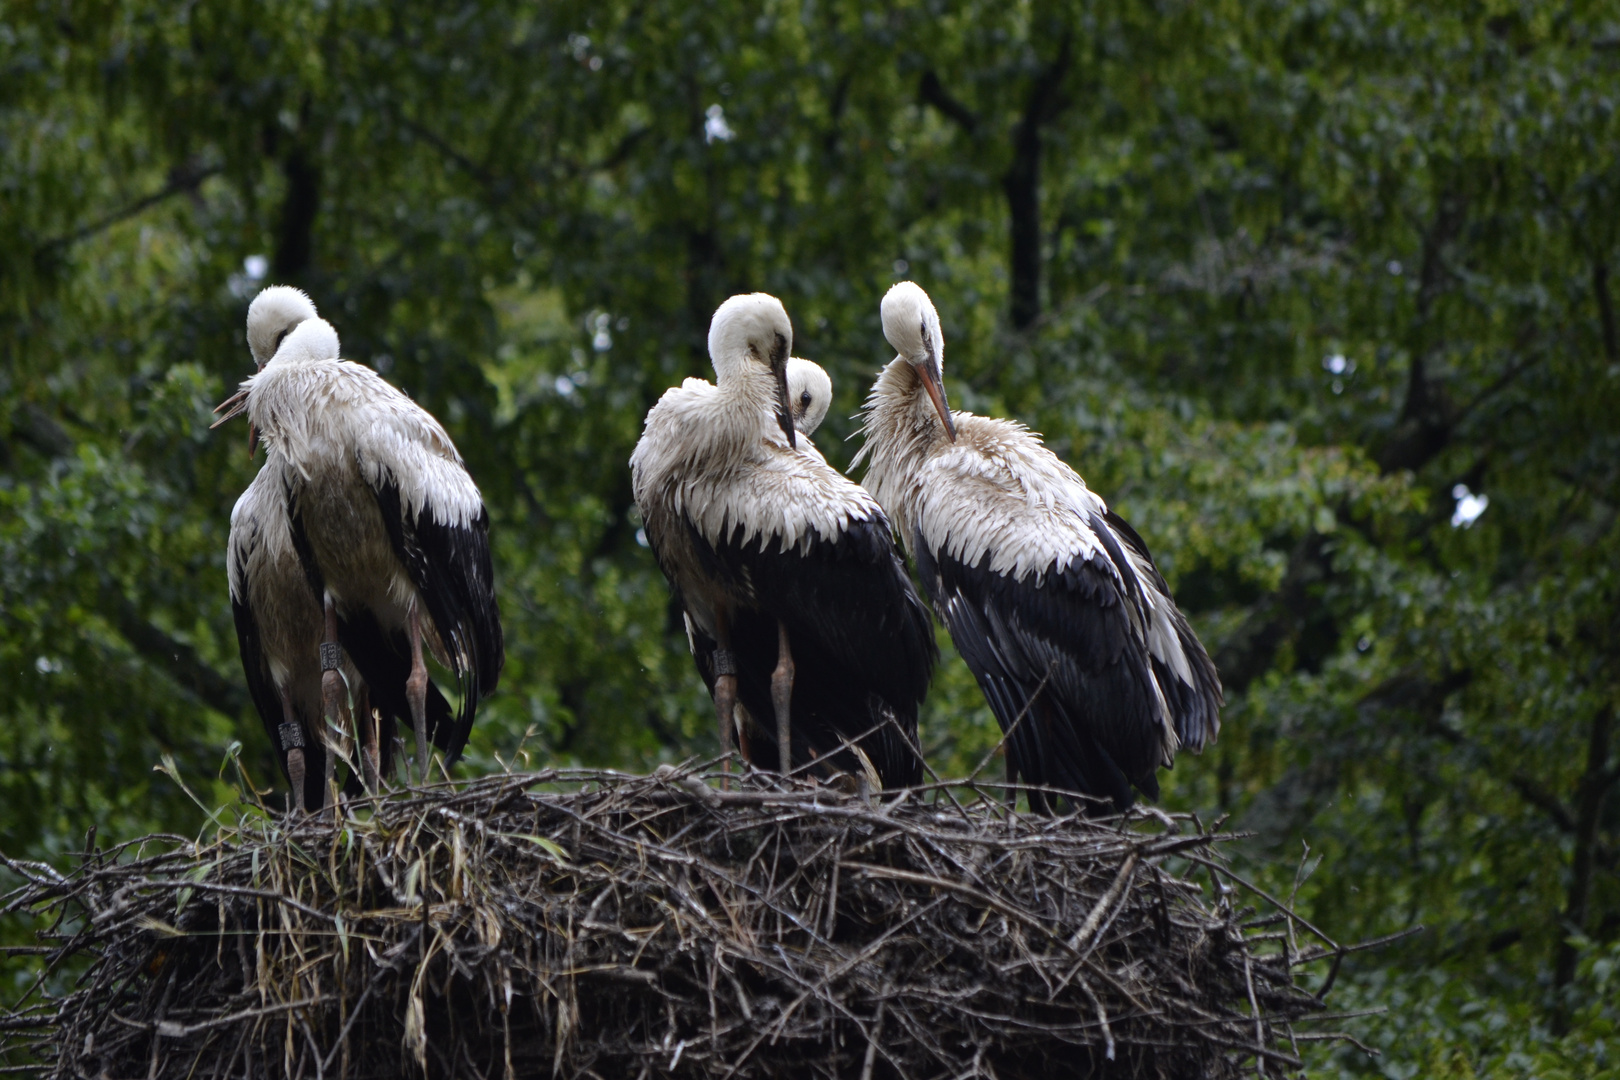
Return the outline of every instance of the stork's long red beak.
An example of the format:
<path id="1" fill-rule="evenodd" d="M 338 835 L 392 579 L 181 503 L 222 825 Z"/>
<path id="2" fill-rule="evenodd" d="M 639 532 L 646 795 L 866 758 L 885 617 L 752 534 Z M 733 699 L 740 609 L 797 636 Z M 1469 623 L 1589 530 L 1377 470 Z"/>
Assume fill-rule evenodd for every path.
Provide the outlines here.
<path id="1" fill-rule="evenodd" d="M 937 364 L 931 360 L 922 364 L 913 364 L 914 369 L 920 378 L 940 418 L 948 439 L 953 443 L 956 439 L 956 432 L 938 372 Z"/>

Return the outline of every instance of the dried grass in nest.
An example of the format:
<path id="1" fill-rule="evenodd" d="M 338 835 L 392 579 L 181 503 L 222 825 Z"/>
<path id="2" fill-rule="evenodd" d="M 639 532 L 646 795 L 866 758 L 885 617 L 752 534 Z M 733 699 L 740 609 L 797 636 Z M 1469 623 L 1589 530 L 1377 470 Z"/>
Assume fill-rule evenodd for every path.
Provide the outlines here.
<path id="1" fill-rule="evenodd" d="M 651 1077 L 1209 1077 L 1297 1070 L 1300 1040 L 1297 1022 L 1322 1013 L 1321 995 L 1302 986 L 1301 966 L 1321 961 L 1323 993 L 1343 952 L 1283 905 L 1232 877 L 1216 851 L 1225 839 L 1188 817 L 1138 810 L 1121 822 L 1019 815 L 972 787 L 920 789 L 883 803 L 754 773 L 721 792 L 693 773 L 664 768 L 649 777 L 569 770 L 504 775 L 392 795 L 338 823 L 249 815 L 204 843 L 159 837 L 88 857 L 70 874 L 8 861 L 28 881 L 4 905 L 41 918 L 42 986 L 81 968 L 61 997 L 38 993 L 0 1018 L 0 1062 L 54 1076 L 243 1077 L 520 1076 Z"/>

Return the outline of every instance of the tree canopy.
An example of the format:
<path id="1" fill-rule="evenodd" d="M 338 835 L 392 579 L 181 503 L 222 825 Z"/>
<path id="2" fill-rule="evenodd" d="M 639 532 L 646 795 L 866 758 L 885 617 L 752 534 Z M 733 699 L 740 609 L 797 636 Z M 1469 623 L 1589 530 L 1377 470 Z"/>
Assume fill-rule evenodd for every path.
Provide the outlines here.
<path id="1" fill-rule="evenodd" d="M 893 280 L 917 279 L 940 307 L 953 404 L 1028 422 L 1143 534 L 1219 666 L 1229 697 L 1219 743 L 1167 775 L 1165 800 L 1252 828 L 1250 868 L 1341 939 L 1425 927 L 1341 976 L 1341 1003 L 1390 1008 L 1354 1029 L 1385 1056 L 1323 1055 L 1321 1069 L 1392 1075 L 1588 1075 L 1615 1069 L 1620 919 L 1620 344 L 1610 271 L 1620 244 L 1620 15 L 1607 3 L 1492 0 L 1433 6 L 1375 0 L 939 3 L 935 0 L 665 3 L 39 3 L 0 12 L 0 851 L 47 857 L 102 837 L 198 828 L 200 810 L 153 766 L 165 755 L 205 801 L 237 797 L 220 763 L 232 746 L 263 786 L 279 777 L 242 683 L 222 568 L 230 507 L 255 471 L 239 428 L 208 432 L 209 411 L 252 367 L 241 333 L 247 300 L 266 283 L 302 286 L 342 335 L 345 356 L 374 366 L 445 422 L 489 502 L 509 654 L 500 692 L 482 710 L 466 771 L 555 760 L 642 768 L 714 749 L 708 704 L 634 510 L 626 462 L 648 406 L 684 376 L 705 376 L 707 317 L 729 293 L 759 289 L 781 296 L 795 324 L 795 351 L 830 370 L 837 398 L 817 444 L 847 467 L 854 413 L 887 353 L 877 303 Z M 925 751 L 941 773 L 968 771 L 996 741 L 996 725 L 941 630 L 946 654 L 924 717 Z"/>

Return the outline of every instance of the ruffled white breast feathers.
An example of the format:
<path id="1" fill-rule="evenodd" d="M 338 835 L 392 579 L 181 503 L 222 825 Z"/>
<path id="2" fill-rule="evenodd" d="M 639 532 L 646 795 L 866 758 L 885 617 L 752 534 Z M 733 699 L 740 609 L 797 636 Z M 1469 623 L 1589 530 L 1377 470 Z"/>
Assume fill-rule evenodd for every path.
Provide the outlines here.
<path id="1" fill-rule="evenodd" d="M 882 512 L 870 494 L 829 466 L 801 435 L 801 448 L 790 448 L 768 410 L 743 406 L 713 385 L 689 378 L 681 387 L 669 389 L 648 414 L 645 431 L 631 458 L 635 498 L 646 514 L 657 508 L 687 518 L 709 544 L 719 545 L 741 529 L 743 543 L 779 539 L 783 547 L 807 550 L 817 536 L 831 539 L 846 531 L 851 521 L 871 519 Z"/>
<path id="2" fill-rule="evenodd" d="M 943 553 L 974 566 L 989 553 L 989 570 L 1019 579 L 1056 567 L 1060 572 L 1076 559 L 1092 559 L 1105 553 L 1089 521 L 1107 510 L 1106 503 L 1031 433 L 1016 423 L 955 413 L 959 436 L 955 442 L 935 442 L 913 462 L 889 462 L 874 452 L 872 472 L 882 471 L 880 499 L 900 526 L 907 541 L 918 534 L 931 551 Z"/>

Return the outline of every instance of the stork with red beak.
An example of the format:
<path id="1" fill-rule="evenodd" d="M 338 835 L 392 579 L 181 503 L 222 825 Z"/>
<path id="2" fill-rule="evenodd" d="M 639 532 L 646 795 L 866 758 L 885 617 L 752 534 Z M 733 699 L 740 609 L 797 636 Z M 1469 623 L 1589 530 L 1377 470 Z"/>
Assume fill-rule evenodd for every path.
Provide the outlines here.
<path id="1" fill-rule="evenodd" d="M 926 591 L 1007 735 L 1009 774 L 1029 782 L 1032 806 L 1047 807 L 1049 790 L 1107 802 L 1120 811 L 1132 805 L 1135 791 L 1158 797 L 1157 768 L 1170 766 L 1179 747 L 1199 751 L 1218 734 L 1222 692 L 1215 666 L 1173 599 L 1142 538 L 1031 432 L 1018 423 L 948 410 L 942 375 L 943 340 L 938 313 L 921 287 L 902 281 L 887 293 L 880 308 L 885 336 L 899 354 L 878 376 L 864 410 L 865 484 L 894 521 L 915 559 Z"/>

